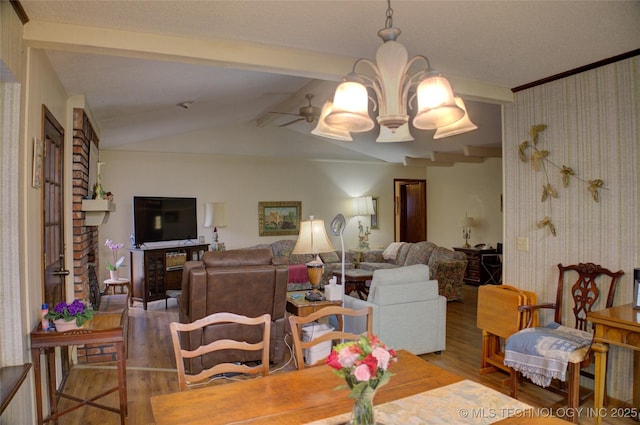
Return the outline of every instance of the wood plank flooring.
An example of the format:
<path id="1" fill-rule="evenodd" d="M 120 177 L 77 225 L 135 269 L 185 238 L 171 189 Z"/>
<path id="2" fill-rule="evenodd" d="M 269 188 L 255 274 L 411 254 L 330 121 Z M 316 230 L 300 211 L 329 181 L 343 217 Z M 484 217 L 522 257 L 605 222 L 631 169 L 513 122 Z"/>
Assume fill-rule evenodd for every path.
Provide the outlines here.
<path id="1" fill-rule="evenodd" d="M 129 425 L 150 425 L 154 423 L 149 400 L 151 396 L 178 391 L 174 358 L 168 330 L 169 322 L 177 320 L 178 312 L 175 299 L 169 299 L 169 308 L 165 311 L 164 302 L 150 303 L 146 312 L 138 302 L 130 311 L 130 325 L 127 370 Z M 482 375 L 478 373 L 481 356 L 481 331 L 475 327 L 476 316 L 477 288 L 464 285 L 465 303 L 454 302 L 447 305 L 447 350 L 439 354 L 422 355 L 424 359 L 464 377 L 481 383 L 508 395 L 509 389 L 503 382 L 509 376 L 499 372 Z M 117 381 L 117 373 L 114 364 L 74 366 L 65 387 L 66 392 L 83 398 L 100 393 L 101 389 Z M 107 411 L 85 406 L 61 418 L 59 424 L 64 425 L 119 425 L 119 415 Z M 528 383 L 520 386 L 519 399 L 535 407 L 557 409 L 564 406 L 561 397 Z M 602 423 L 614 425 L 638 425 L 636 421 L 629 419 L 616 419 L 606 418 Z M 117 408 L 118 402 L 117 392 L 101 400 L 106 404 Z M 277 373 L 285 373 L 294 368 L 288 360 L 285 364 L 276 366 Z M 580 424 L 594 424 L 592 416 L 580 417 Z M 61 400 L 61 408 L 69 407 L 70 401 Z M 592 401 L 587 401 L 582 407 L 592 407 Z M 225 384 L 227 380 L 219 380 L 214 383 Z"/>

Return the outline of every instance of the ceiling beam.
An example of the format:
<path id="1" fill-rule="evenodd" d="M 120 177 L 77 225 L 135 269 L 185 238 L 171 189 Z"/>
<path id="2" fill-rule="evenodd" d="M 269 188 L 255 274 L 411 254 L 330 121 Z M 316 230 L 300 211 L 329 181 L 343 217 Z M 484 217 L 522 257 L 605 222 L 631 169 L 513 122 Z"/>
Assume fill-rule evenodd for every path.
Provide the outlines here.
<path id="1" fill-rule="evenodd" d="M 23 38 L 28 46 L 37 48 L 68 51 L 82 53 L 114 55 L 118 56 L 211 65 L 332 81 L 339 81 L 352 70 L 353 64 L 358 58 L 285 47 L 225 39 L 201 39 L 119 30 L 78 25 L 55 23 L 31 20 L 23 28 Z M 458 96 L 486 102 L 503 104 L 513 102 L 513 94 L 509 88 L 492 85 L 468 79 L 448 77 Z"/>
<path id="2" fill-rule="evenodd" d="M 479 147 L 465 146 L 464 151 L 465 156 L 477 157 L 492 158 L 502 158 L 502 148 Z"/>
<path id="3" fill-rule="evenodd" d="M 468 156 L 461 154 L 441 153 L 435 152 L 431 152 L 431 160 L 434 162 L 438 162 L 453 163 L 457 162 L 476 163 L 481 163 L 485 160 L 481 157 L 474 157 Z"/>
<path id="4" fill-rule="evenodd" d="M 405 166 L 420 166 L 424 167 L 431 166 L 445 167 L 449 167 L 453 166 L 453 163 L 439 162 L 435 162 L 430 159 L 426 158 L 419 158 L 409 157 L 405 156 L 403 162 Z"/>

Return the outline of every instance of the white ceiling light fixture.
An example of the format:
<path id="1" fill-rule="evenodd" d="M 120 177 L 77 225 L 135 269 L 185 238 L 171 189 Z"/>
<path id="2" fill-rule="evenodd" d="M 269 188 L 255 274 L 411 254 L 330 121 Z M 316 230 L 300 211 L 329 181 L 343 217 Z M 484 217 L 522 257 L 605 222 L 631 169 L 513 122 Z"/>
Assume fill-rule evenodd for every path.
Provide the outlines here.
<path id="1" fill-rule="evenodd" d="M 336 129 L 326 124 L 325 119 L 328 114 L 332 111 L 332 102 L 326 101 L 322 108 L 316 127 L 310 133 L 318 136 L 325 137 L 337 140 L 346 141 L 351 141 L 353 140 L 349 132 L 347 131 Z"/>
<path id="2" fill-rule="evenodd" d="M 462 99 L 456 96 L 455 99 L 456 104 L 465 111 L 465 115 L 459 120 L 449 125 L 438 128 L 434 134 L 433 139 L 438 139 L 452 136 L 461 134 L 477 129 L 477 127 L 470 119 L 467 112 L 466 107 Z"/>
<path id="3" fill-rule="evenodd" d="M 456 104 L 450 83 L 443 75 L 431 68 L 429 61 L 425 56 L 415 56 L 409 60 L 406 48 L 396 40 L 401 32 L 399 28 L 394 28 L 392 19 L 393 11 L 388 0 L 385 27 L 377 33 L 384 42 L 378 49 L 376 55 L 376 63 L 364 58 L 359 59 L 355 62 L 352 72 L 345 77 L 335 92 L 332 112 L 324 118 L 327 125 L 340 130 L 352 132 L 365 132 L 374 128 L 374 123 L 368 113 L 368 88 L 372 89 L 377 98 L 378 104 L 374 104 L 374 110 L 379 109 L 377 122 L 392 133 L 409 122 L 407 107 L 411 108 L 412 97 L 417 97 L 418 110 L 412 122 L 414 127 L 423 130 L 433 130 L 453 123 L 464 117 L 465 111 Z M 381 141 L 408 141 L 413 139 L 407 129 L 403 130 L 404 136 L 393 140 L 383 137 Z M 374 76 L 356 72 L 358 66 L 367 64 Z M 415 94 L 409 95 L 415 89 Z"/>

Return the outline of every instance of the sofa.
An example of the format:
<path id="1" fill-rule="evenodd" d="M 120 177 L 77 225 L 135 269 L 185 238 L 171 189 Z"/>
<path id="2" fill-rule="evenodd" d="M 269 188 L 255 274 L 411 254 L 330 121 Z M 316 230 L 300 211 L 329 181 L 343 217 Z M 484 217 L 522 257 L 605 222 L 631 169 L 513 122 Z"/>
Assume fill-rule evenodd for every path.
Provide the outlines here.
<path id="1" fill-rule="evenodd" d="M 423 264 L 391 269 L 381 269 L 374 271 L 367 301 L 346 295 L 344 299 L 344 307 L 358 309 L 373 307 L 373 332 L 386 344 L 396 350 L 405 349 L 417 355 L 445 350 L 446 344 L 446 298 L 438 294 L 438 282 L 429 279 L 429 267 Z M 344 316 L 344 328 L 346 332 L 361 333 L 367 330 L 364 318 Z"/>
<path id="2" fill-rule="evenodd" d="M 292 254 L 292 251 L 296 244 L 296 240 L 280 240 L 267 244 L 259 244 L 245 249 L 271 249 L 275 264 L 279 264 L 286 265 L 289 269 L 289 279 L 287 287 L 288 291 L 312 289 L 306 273 L 305 263 L 313 260 L 314 256 L 310 254 Z M 324 264 L 324 268 L 322 277 L 319 287 L 323 288 L 328 282 L 333 275 L 333 271 L 341 271 L 341 251 L 334 251 L 326 253 L 319 254 Z M 354 268 L 354 252 L 347 251 L 345 254 L 345 269 L 349 269 Z"/>
<path id="3" fill-rule="evenodd" d="M 466 254 L 441 247 L 427 241 L 422 242 L 410 243 L 400 242 L 388 247 L 384 250 L 369 250 L 364 252 L 362 261 L 359 267 L 365 270 L 373 271 L 383 269 L 390 269 L 409 266 L 417 264 L 423 264 L 429 266 L 430 279 L 437 280 L 440 295 L 445 296 L 448 301 L 463 301 L 463 281 L 467 264 Z M 392 256 L 384 255 L 386 250 Z"/>
<path id="4" fill-rule="evenodd" d="M 217 312 L 228 312 L 253 317 L 267 313 L 271 315 L 270 363 L 279 363 L 283 361 L 286 348 L 284 340 L 286 319 L 285 314 L 286 308 L 287 266 L 274 263 L 271 249 L 209 251 L 204 253 L 201 261 L 187 261 L 183 267 L 182 292 L 178 299 L 180 323 L 189 323 Z M 205 329 L 181 334 L 181 343 L 183 348 L 190 350 L 214 340 L 229 338 L 236 339 L 243 337 L 249 343 L 260 341 L 263 331 L 237 324 L 217 324 Z M 191 373 L 197 373 L 216 364 L 223 362 L 240 362 L 261 361 L 261 351 L 224 350 L 199 358 L 191 359 L 185 362 L 185 368 Z"/>

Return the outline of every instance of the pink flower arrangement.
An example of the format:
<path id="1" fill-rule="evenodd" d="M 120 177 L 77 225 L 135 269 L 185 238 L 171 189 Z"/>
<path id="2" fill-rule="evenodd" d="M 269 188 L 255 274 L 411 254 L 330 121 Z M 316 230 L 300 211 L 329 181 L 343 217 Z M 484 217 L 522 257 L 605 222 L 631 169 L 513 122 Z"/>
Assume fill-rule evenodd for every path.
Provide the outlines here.
<path id="1" fill-rule="evenodd" d="M 113 263 L 110 263 L 108 260 L 106 261 L 108 270 L 115 271 L 123 265 L 124 261 L 124 255 L 118 258 L 118 254 L 119 250 L 123 248 L 124 244 L 122 243 L 115 243 L 111 240 L 107 238 L 105 245 L 111 250 L 113 257 Z"/>
<path id="2" fill-rule="evenodd" d="M 351 391 L 350 397 L 355 398 L 360 397 L 364 391 L 374 391 L 388 382 L 392 375 L 388 370 L 393 362 L 397 360 L 395 351 L 384 344 L 373 334 L 368 337 L 363 335 L 358 341 L 351 341 L 339 344 L 334 347 L 327 359 L 327 364 L 334 369 L 335 374 L 345 379 Z"/>

